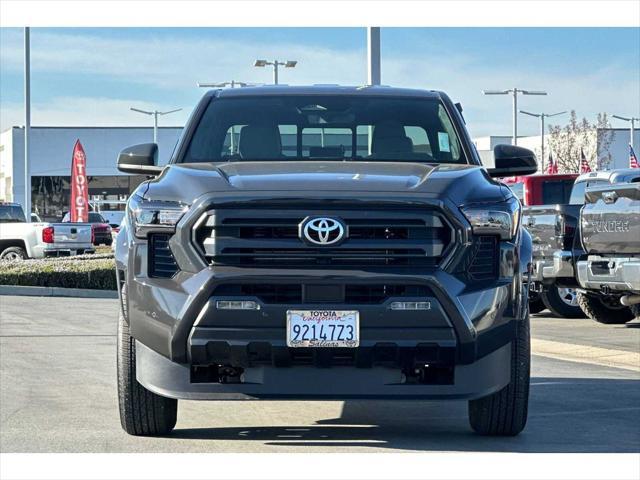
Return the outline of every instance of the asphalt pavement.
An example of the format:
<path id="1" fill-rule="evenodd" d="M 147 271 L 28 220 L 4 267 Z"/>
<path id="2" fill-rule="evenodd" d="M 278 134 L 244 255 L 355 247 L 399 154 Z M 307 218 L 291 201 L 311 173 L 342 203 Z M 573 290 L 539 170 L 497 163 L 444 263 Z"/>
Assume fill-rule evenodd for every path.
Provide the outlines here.
<path id="1" fill-rule="evenodd" d="M 128 436 L 121 430 L 117 408 L 115 358 L 117 300 L 106 299 L 57 298 L 0 296 L 0 452 L 345 452 L 408 451 L 573 452 L 640 452 L 640 322 L 620 326 L 603 326 L 586 319 L 567 320 L 539 314 L 532 317 L 533 355 L 529 422 L 524 432 L 516 438 L 488 438 L 473 434 L 467 424 L 466 402 L 402 401 L 300 401 L 180 402 L 176 430 L 167 438 L 145 438 Z"/>

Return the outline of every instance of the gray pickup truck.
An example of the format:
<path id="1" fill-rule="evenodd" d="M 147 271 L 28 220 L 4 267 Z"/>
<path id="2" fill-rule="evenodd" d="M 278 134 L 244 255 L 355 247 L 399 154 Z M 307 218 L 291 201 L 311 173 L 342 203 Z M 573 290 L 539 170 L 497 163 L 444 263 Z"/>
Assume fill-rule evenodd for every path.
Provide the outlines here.
<path id="1" fill-rule="evenodd" d="M 577 262 L 585 256 L 581 236 L 580 213 L 585 203 L 585 191 L 597 187 L 607 188 L 614 184 L 628 182 L 640 174 L 637 169 L 619 169 L 610 171 L 600 171 L 583 174 L 576 178 L 567 203 L 562 204 L 525 207 L 523 211 L 523 224 L 531 234 L 533 243 L 532 298 L 539 294 L 541 303 L 557 316 L 565 318 L 579 318 L 590 314 L 586 312 L 579 300 L 579 285 L 576 267 Z M 602 309 L 611 309 L 616 310 L 620 308 L 619 302 L 608 303 L 607 299 L 597 299 Z M 542 310 L 542 306 L 538 307 L 532 302 L 531 311 Z"/>
<path id="2" fill-rule="evenodd" d="M 533 152 L 510 144 L 495 147 L 495 168 L 484 168 L 466 130 L 460 109 L 442 92 L 378 87 L 268 86 L 209 91 L 195 109 L 167 167 L 158 167 L 155 143 L 126 148 L 117 160 L 120 171 L 155 176 L 138 187 L 128 200 L 127 219 L 117 237 L 115 258 L 121 298 L 118 340 L 118 380 L 121 423 L 126 432 L 137 435 L 167 434 L 175 427 L 178 399 L 219 400 L 254 399 L 419 399 L 442 398 L 467 400 L 471 428 L 485 435 L 516 435 L 526 426 L 530 363 L 528 281 L 531 259 L 531 238 L 521 224 L 521 205 L 510 189 L 495 178 L 532 174 L 538 169 Z"/>
<path id="3" fill-rule="evenodd" d="M 581 289 L 578 294 L 578 300 L 582 308 L 589 317 L 599 322 L 614 324 L 625 323 L 639 316 L 640 294 L 640 169 L 629 169 L 615 172 L 618 183 L 592 186 L 586 190 L 586 203 L 580 214 L 581 239 L 586 255 L 577 262 L 577 276 Z"/>

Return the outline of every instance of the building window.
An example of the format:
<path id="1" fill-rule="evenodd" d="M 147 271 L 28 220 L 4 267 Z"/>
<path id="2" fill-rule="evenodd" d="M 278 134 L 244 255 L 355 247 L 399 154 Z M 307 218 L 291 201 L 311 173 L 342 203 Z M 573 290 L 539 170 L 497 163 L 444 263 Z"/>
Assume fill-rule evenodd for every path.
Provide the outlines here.
<path id="1" fill-rule="evenodd" d="M 69 208 L 70 202 L 70 176 L 31 176 L 32 204 L 33 211 L 39 214 L 43 221 L 60 221 Z M 89 187 L 89 202 L 97 200 L 104 201 L 114 200 L 113 204 L 101 203 L 101 210 L 122 210 L 125 206 L 119 201 L 126 200 L 129 196 L 146 177 L 142 176 L 130 176 L 116 175 L 114 176 L 88 176 Z"/>

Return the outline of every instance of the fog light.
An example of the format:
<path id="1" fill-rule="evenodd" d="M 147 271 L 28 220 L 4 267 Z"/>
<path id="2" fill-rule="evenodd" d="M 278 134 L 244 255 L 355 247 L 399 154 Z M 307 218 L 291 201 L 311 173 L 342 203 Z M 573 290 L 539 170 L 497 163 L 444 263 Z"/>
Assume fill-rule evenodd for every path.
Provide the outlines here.
<path id="1" fill-rule="evenodd" d="M 216 309 L 233 310 L 259 310 L 260 306 L 257 302 L 253 301 L 220 300 L 216 302 Z"/>
<path id="2" fill-rule="evenodd" d="M 397 301 L 391 303 L 389 307 L 392 310 L 431 310 L 431 303 L 427 301 L 418 301 L 420 302 L 412 301 L 403 302 L 401 301 Z"/>

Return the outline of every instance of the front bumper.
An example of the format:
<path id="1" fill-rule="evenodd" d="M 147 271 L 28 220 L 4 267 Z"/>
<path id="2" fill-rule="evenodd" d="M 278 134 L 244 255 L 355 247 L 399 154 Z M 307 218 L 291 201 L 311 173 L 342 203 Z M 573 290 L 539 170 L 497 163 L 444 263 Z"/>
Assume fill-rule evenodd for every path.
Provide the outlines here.
<path id="1" fill-rule="evenodd" d="M 366 397 L 444 397 L 471 398 L 484 396 L 505 386 L 509 380 L 511 343 L 526 306 L 519 244 L 500 242 L 497 246 L 495 278 L 483 282 L 470 280 L 461 260 L 469 250 L 461 247 L 470 240 L 463 231 L 459 235 L 452 268 L 428 267 L 405 268 L 379 267 L 312 268 L 290 267 L 267 268 L 225 265 L 206 266 L 193 248 L 185 248 L 192 240 L 192 223 L 183 219 L 169 243 L 180 269 L 170 278 L 155 278 L 148 273 L 149 244 L 131 238 L 115 248 L 120 282 L 126 281 L 127 308 L 131 334 L 139 344 L 138 380 L 149 389 L 176 398 L 226 398 L 230 395 L 261 397 L 318 397 L 329 398 Z M 411 311 L 391 311 L 383 303 L 323 302 L 322 309 L 360 311 L 360 347 L 334 352 L 314 348 L 306 365 L 296 355 L 286 344 L 286 309 L 314 309 L 313 301 L 265 302 L 258 311 L 221 312 L 215 308 L 216 299 L 225 299 L 218 289 L 239 284 L 321 286 L 350 285 L 405 285 L 426 287 L 432 307 L 428 313 Z M 408 366 L 430 366 L 449 371 L 445 381 L 403 382 Z M 234 383 L 223 381 L 223 377 L 197 377 L 198 369 L 237 367 L 243 374 L 234 376 Z M 392 352 L 392 356 L 377 355 L 377 351 Z"/>
<path id="2" fill-rule="evenodd" d="M 558 278 L 570 278 L 574 277 L 574 272 L 572 252 L 559 250 L 554 252 L 552 257 L 541 259 L 534 259 L 533 266 L 533 270 L 531 280 L 535 282 L 545 282 L 545 280 L 550 280 Z"/>
<path id="3" fill-rule="evenodd" d="M 136 369 L 138 381 L 148 389 L 162 396 L 181 399 L 200 400 L 236 400 L 256 398 L 346 399 L 351 398 L 448 398 L 469 399 L 482 397 L 498 391 L 508 384 L 510 379 L 511 345 L 506 345 L 472 364 L 455 367 L 455 383 L 450 385 L 404 384 L 400 370 L 381 367 L 362 369 L 354 367 L 316 368 L 310 367 L 283 368 L 264 366 L 245 369 L 241 383 L 192 383 L 190 365 L 173 362 L 137 341 L 136 346 Z"/>
<path id="4" fill-rule="evenodd" d="M 586 260 L 577 262 L 577 274 L 579 283 L 582 288 L 601 291 L 603 288 L 619 292 L 627 292 L 640 293 L 640 257 L 603 257 L 595 255 L 591 255 Z"/>

